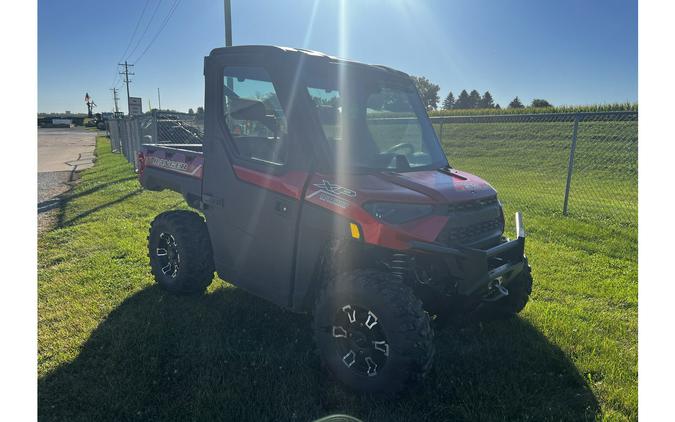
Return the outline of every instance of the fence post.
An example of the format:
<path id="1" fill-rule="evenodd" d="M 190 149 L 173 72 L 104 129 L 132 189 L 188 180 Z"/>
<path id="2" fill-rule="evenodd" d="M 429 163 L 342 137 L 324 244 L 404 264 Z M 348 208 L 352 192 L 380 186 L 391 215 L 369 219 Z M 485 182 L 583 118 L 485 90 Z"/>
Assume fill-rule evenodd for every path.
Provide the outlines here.
<path id="1" fill-rule="evenodd" d="M 158 137 L 158 111 L 153 109 L 152 114 L 152 143 L 154 144 L 158 144 L 160 143 Z"/>
<path id="2" fill-rule="evenodd" d="M 122 140 L 121 136 L 120 123 L 121 119 L 119 118 L 120 117 L 116 118 L 116 144 L 117 152 L 121 154 L 122 154 Z"/>
<path id="3" fill-rule="evenodd" d="M 136 169 L 136 158 L 138 150 L 138 142 L 139 144 L 138 135 L 138 116 L 134 116 L 134 118 L 131 123 L 132 137 L 132 149 L 131 160 L 130 162 L 134 164 L 134 169 Z"/>
<path id="4" fill-rule="evenodd" d="M 124 140 L 125 146 L 124 151 L 124 155 L 127 161 L 127 162 L 131 162 L 129 156 L 130 158 L 131 136 L 130 121 L 130 117 L 127 117 L 124 121 L 125 136 Z"/>
<path id="5" fill-rule="evenodd" d="M 443 128 L 444 122 L 445 121 L 441 120 L 439 133 L 439 137 L 441 144 L 443 141 Z"/>
<path id="6" fill-rule="evenodd" d="M 578 127 L 580 117 L 579 114 L 575 114 L 575 118 L 574 122 L 572 140 L 568 164 L 568 169 L 566 183 L 564 200 L 563 209 L 563 215 L 568 215 L 569 192 L 570 193 L 571 180 L 574 166 L 574 160 L 577 141 Z"/>

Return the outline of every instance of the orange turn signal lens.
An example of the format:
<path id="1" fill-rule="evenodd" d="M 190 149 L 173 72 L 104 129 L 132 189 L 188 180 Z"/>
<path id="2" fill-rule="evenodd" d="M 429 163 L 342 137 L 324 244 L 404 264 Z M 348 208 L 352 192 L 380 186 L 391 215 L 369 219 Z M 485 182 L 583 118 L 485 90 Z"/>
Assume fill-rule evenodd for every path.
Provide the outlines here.
<path id="1" fill-rule="evenodd" d="M 361 233 L 359 228 L 357 224 L 353 223 L 350 223 L 350 229 L 352 238 L 357 239 L 361 239 Z"/>

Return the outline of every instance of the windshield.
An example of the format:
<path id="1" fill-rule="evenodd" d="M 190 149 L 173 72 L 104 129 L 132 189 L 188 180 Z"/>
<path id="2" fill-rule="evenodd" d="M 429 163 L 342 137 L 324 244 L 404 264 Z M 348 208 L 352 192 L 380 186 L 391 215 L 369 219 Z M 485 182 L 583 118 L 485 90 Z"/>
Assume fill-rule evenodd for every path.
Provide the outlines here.
<path id="1" fill-rule="evenodd" d="M 308 93 L 313 102 L 336 168 L 350 170 L 376 170 L 409 171 L 446 167 L 447 161 L 413 84 L 408 78 L 394 77 L 381 70 L 354 69 L 351 65 L 333 64 L 312 74 L 324 75 L 306 80 Z"/>

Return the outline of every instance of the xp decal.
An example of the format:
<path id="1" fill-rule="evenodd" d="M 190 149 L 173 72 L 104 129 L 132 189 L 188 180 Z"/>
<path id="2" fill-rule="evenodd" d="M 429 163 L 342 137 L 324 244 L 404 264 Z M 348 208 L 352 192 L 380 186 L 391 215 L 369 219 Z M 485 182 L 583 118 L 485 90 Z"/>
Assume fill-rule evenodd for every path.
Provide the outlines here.
<path id="1" fill-rule="evenodd" d="M 318 195 L 318 199 L 344 209 L 350 206 L 350 202 L 340 197 L 343 196 L 350 198 L 355 198 L 357 195 L 355 191 L 332 183 L 324 179 L 321 183 L 313 184 L 314 187 L 319 189 L 307 196 L 308 199 Z"/>

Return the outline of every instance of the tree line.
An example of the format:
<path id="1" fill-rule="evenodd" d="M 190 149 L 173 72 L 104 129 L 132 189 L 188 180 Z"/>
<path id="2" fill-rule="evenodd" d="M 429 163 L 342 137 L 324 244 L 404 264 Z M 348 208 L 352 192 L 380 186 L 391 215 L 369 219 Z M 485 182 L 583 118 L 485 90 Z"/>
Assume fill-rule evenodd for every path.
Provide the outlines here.
<path id="1" fill-rule="evenodd" d="M 448 93 L 441 105 L 442 110 L 459 109 L 501 109 L 500 105 L 495 103 L 491 94 L 488 90 L 482 95 L 475 89 L 468 92 L 464 88 L 456 99 L 452 91 Z M 411 76 L 416 85 L 425 106 L 428 110 L 436 110 L 440 101 L 439 93 L 440 89 L 439 85 L 433 83 L 424 77 Z M 543 99 L 534 99 L 529 107 L 554 107 L 549 102 Z M 509 104 L 507 108 L 524 108 L 525 106 L 517 95 Z"/>

